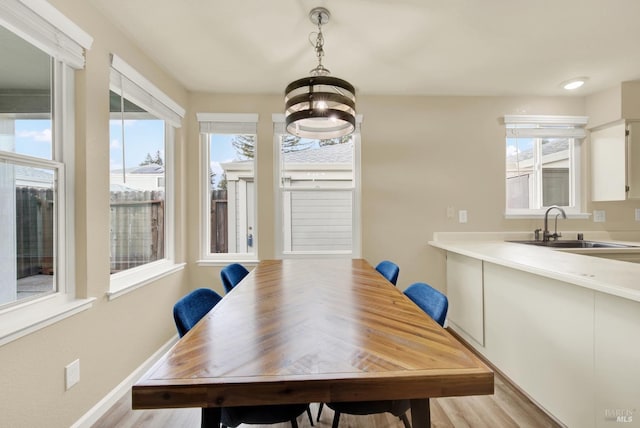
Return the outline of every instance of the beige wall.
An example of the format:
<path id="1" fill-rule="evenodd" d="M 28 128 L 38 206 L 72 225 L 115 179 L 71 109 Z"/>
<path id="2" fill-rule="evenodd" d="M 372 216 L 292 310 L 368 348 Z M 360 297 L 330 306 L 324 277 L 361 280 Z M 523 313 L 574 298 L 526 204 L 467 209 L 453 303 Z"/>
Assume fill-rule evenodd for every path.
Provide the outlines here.
<path id="1" fill-rule="evenodd" d="M 98 298 L 91 309 L 0 347 L 0 425 L 15 427 L 69 427 L 175 334 L 171 311 L 172 304 L 191 288 L 208 285 L 220 291 L 219 267 L 197 267 L 199 240 L 199 144 L 195 112 L 250 112 L 259 114 L 258 141 L 259 254 L 261 259 L 274 258 L 273 149 L 271 114 L 282 111 L 282 95 L 195 94 L 188 93 L 110 25 L 85 2 L 70 0 L 52 0 L 53 4 L 95 38 L 93 48 L 88 52 L 86 71 L 79 73 L 77 84 L 77 257 L 78 295 Z M 531 230 L 541 226 L 541 220 L 504 220 L 504 129 L 499 119 L 506 114 L 585 114 L 585 99 L 578 97 L 552 98 L 516 97 L 414 97 L 360 96 L 357 109 L 364 117 L 362 129 L 362 215 L 363 257 L 374 263 L 386 258 L 396 261 L 401 267 L 399 287 L 404 288 L 414 281 L 426 281 L 444 290 L 444 255 L 427 244 L 435 231 L 480 231 Z M 177 155 L 178 195 L 177 258 L 188 262 L 187 269 L 109 302 L 104 295 L 109 285 L 108 260 L 108 171 L 109 167 L 108 104 L 109 52 L 115 52 L 188 110 L 182 131 L 178 133 Z M 607 210 L 607 223 L 594 223 L 590 220 L 560 220 L 559 230 L 639 230 L 632 213 L 638 202 L 587 204 L 587 212 L 594 208 Z M 78 357 L 81 361 L 81 383 L 64 392 L 64 366 Z M 467 225 L 446 217 L 447 207 L 469 211 Z"/>
<path id="2" fill-rule="evenodd" d="M 186 91 L 113 28 L 85 2 L 70 0 L 52 0 L 52 4 L 95 38 L 93 48 L 87 53 L 86 70 L 77 74 L 76 203 L 77 271 L 77 291 L 80 296 L 97 297 L 92 308 L 0 347 L 0 427 L 68 427 L 74 423 L 164 344 L 176 334 L 171 312 L 174 302 L 188 290 L 187 271 L 182 271 L 111 301 L 105 295 L 109 286 L 109 139 L 108 126 L 109 52 L 115 52 L 179 103 L 186 107 L 188 95 Z M 81 375 L 79 384 L 65 392 L 64 366 L 80 358 Z M 184 261 L 184 201 L 178 200 L 178 259 Z M 184 157 L 184 133 L 179 132 L 177 152 L 180 166 Z M 183 188 L 184 182 L 179 180 L 177 184 Z"/>
<path id="3" fill-rule="evenodd" d="M 417 281 L 425 281 L 445 290 L 444 271 L 444 257 L 441 251 L 429 247 L 427 243 L 436 231 L 531 231 L 542 226 L 542 220 L 508 220 L 504 218 L 504 162 L 505 152 L 504 129 L 500 119 L 506 114 L 538 114 L 585 115 L 585 99 L 580 97 L 418 97 L 360 96 L 358 102 L 358 112 L 363 115 L 362 134 L 362 215 L 363 257 L 372 263 L 391 258 L 401 266 L 398 285 L 403 288 Z M 196 112 L 250 112 L 259 114 L 258 156 L 259 222 L 259 255 L 261 259 L 274 258 L 273 153 L 271 114 L 282 110 L 282 96 L 266 95 L 190 94 L 188 161 L 189 165 L 198 165 Z M 639 229 L 633 219 L 633 208 L 639 205 L 635 202 L 601 203 L 596 207 L 607 211 L 607 223 L 594 223 L 590 220 L 560 220 L 559 230 L 618 230 Z M 197 267 L 199 230 L 197 211 L 189 210 L 189 248 L 190 276 L 197 284 L 205 284 L 218 277 L 219 267 Z M 198 170 L 189 168 L 187 180 L 190 189 L 198 188 Z M 460 208 L 468 211 L 468 224 L 457 223 L 457 212 Z M 197 205 L 198 191 L 189 192 L 189 208 Z M 587 174 L 588 142 L 584 146 L 583 172 Z M 588 201 L 589 183 L 581 191 L 583 199 Z M 447 207 L 452 207 L 456 213 L 453 219 L 447 218 Z M 587 203 L 585 209 L 591 212 L 591 205 Z"/>

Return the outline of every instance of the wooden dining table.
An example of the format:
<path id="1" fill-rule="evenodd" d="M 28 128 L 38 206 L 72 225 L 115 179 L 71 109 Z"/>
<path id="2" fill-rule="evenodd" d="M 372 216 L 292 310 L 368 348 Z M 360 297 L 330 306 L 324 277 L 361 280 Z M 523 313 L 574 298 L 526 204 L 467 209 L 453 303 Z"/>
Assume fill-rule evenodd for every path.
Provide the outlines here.
<path id="1" fill-rule="evenodd" d="M 235 406 L 404 399 L 411 401 L 412 428 L 430 427 L 429 397 L 436 397 L 492 394 L 494 389 L 493 372 L 445 329 L 435 322 L 363 259 L 288 259 L 262 261 L 195 326 L 168 351 L 132 388 L 132 408 L 139 409 L 192 407 L 215 408 Z M 220 412 L 210 412 L 218 419 Z"/>

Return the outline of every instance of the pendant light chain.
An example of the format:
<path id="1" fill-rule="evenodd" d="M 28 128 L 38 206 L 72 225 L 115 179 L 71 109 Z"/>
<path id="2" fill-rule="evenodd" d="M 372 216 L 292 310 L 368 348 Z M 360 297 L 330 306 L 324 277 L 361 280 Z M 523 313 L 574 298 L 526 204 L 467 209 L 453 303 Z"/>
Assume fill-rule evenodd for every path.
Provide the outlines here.
<path id="1" fill-rule="evenodd" d="M 317 18 L 318 31 L 316 34 L 316 38 L 315 49 L 318 62 L 318 66 L 311 70 L 311 75 L 325 75 L 329 74 L 329 70 L 324 67 L 322 63 L 322 59 L 324 56 L 324 48 L 323 50 L 324 43 L 324 39 L 322 31 L 323 19 L 322 13 L 318 11 Z"/>

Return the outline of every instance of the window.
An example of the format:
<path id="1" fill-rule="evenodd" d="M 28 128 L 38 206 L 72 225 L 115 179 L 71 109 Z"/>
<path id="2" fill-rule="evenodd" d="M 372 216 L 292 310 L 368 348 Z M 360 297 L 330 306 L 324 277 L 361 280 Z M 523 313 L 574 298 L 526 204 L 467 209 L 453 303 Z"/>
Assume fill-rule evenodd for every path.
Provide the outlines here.
<path id="1" fill-rule="evenodd" d="M 274 115 L 277 171 L 278 243 L 278 254 L 282 256 L 309 255 L 329 255 L 358 256 L 360 251 L 359 190 L 359 125 L 355 133 L 347 137 L 325 140 L 311 140 L 298 138 L 286 133 L 280 115 Z"/>
<path id="2" fill-rule="evenodd" d="M 112 61 L 110 92 L 110 246 L 111 296 L 154 277 L 165 268 L 170 270 L 175 268 L 173 261 L 173 152 L 175 128 L 180 126 L 184 110 L 177 105 L 117 56 L 113 54 Z"/>
<path id="3" fill-rule="evenodd" d="M 201 224 L 203 228 L 201 250 L 201 259 L 206 260 L 222 260 L 253 261 L 257 260 L 257 219 L 255 169 L 256 162 L 257 126 L 258 114 L 230 114 L 198 113 L 197 117 L 200 125 L 202 156 L 201 178 L 203 185 Z"/>
<path id="4" fill-rule="evenodd" d="M 35 3 L 28 8 L 17 0 L 5 0 L 0 5 L 0 57 L 12 59 L 3 62 L 0 77 L 0 208 L 0 340 L 2 344 L 89 307 L 92 299 L 75 299 L 74 270 L 74 116 L 74 70 L 84 68 L 84 49 L 90 47 L 93 39 L 48 4 Z"/>
<path id="5" fill-rule="evenodd" d="M 586 117 L 560 116 L 519 116 L 505 116 L 506 136 L 506 215 L 521 215 L 542 214 L 547 207 L 554 205 L 562 206 L 567 213 L 580 213 L 580 150 L 581 142 L 585 137 Z"/>

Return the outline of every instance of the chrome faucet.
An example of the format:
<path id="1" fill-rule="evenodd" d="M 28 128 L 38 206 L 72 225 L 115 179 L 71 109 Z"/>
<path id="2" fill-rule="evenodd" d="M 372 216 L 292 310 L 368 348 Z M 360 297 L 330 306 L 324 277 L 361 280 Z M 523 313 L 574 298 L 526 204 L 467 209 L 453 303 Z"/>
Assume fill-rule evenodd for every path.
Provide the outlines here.
<path id="1" fill-rule="evenodd" d="M 562 215 L 562 218 L 565 219 L 567 218 L 565 211 L 560 207 L 556 205 L 552 205 L 546 210 L 544 218 L 544 222 L 543 241 L 549 241 L 550 237 L 557 241 L 557 238 L 563 236 L 557 232 L 557 219 L 559 215 Z M 548 218 L 549 212 L 554 209 L 560 210 L 560 214 L 557 214 L 555 218 L 554 232 L 552 235 L 549 231 L 548 226 Z"/>

